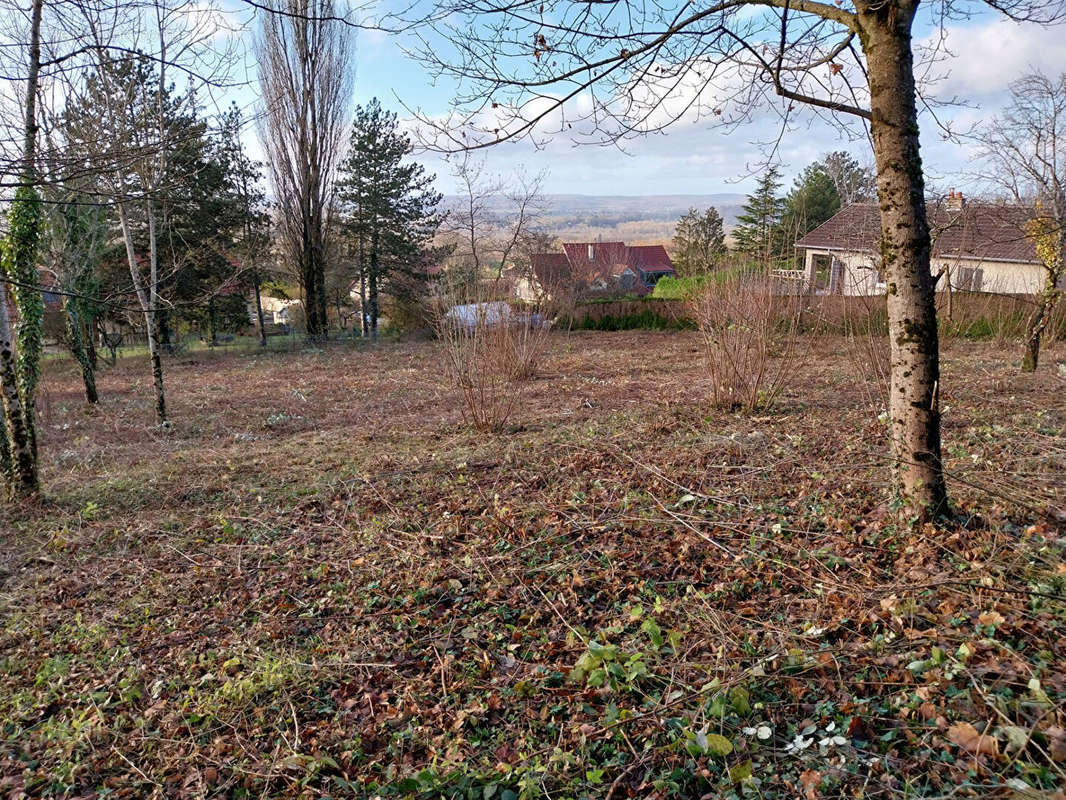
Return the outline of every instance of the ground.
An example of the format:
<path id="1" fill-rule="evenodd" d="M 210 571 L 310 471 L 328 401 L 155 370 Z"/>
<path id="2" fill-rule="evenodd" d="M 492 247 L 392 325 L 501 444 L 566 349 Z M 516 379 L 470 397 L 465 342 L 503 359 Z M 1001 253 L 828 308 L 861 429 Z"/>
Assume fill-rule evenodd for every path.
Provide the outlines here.
<path id="1" fill-rule="evenodd" d="M 1017 371 L 1018 347 L 953 340 L 946 345 L 941 395 L 955 520 L 917 530 L 898 524 L 887 489 L 886 430 L 862 351 L 840 338 L 813 341 L 775 409 L 754 415 L 710 409 L 696 333 L 583 333 L 555 336 L 540 375 L 522 387 L 509 429 L 495 435 L 470 429 L 432 341 L 285 353 L 194 353 L 166 362 L 171 431 L 152 427 L 151 374 L 143 359 L 127 358 L 99 374 L 101 406 L 88 410 L 70 361 L 49 361 L 41 398 L 44 499 L 3 513 L 0 541 L 0 796 L 618 798 L 1051 796 L 1066 784 L 1066 539 L 1066 402 L 1056 366 L 1066 347 L 1052 346 L 1034 377 Z"/>

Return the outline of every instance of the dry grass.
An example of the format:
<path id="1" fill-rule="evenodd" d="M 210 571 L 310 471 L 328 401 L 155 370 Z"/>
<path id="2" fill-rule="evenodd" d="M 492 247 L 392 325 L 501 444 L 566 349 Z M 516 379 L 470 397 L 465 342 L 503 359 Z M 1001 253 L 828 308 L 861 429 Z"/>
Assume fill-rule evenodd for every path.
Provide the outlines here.
<path id="1" fill-rule="evenodd" d="M 1061 782 L 1066 661 L 1062 531 L 1040 511 L 1066 508 L 1066 406 L 1054 362 L 1066 355 L 1058 343 L 1034 377 L 1019 374 L 1008 352 L 991 344 L 949 343 L 944 362 L 945 444 L 960 523 L 912 532 L 894 529 L 885 499 L 886 438 L 843 339 L 819 339 L 770 414 L 755 416 L 714 411 L 697 333 L 555 334 L 553 352 L 518 402 L 508 435 L 481 434 L 463 423 L 462 392 L 440 376 L 439 348 L 432 342 L 273 355 L 222 354 L 169 362 L 167 375 L 175 430 L 163 436 L 154 429 L 146 364 L 126 360 L 100 374 L 101 409 L 85 411 L 73 364 L 49 364 L 42 438 L 47 500 L 40 506 L 5 511 L 0 542 L 0 671 L 0 790 L 17 795 L 220 796 L 482 797 L 507 790 L 523 796 L 656 797 L 729 796 L 728 770 L 751 761 L 763 797 L 794 797 L 802 777 L 817 773 L 822 796 L 988 795 L 1010 777 L 1049 791 Z M 589 640 L 625 653 L 623 674 L 598 687 L 567 674 L 589 652 Z M 788 749 L 798 733 L 831 725 L 847 739 L 834 751 Z M 998 754 L 966 752 L 950 726 L 976 724 L 997 740 Z M 735 748 L 726 758 L 687 749 L 708 722 Z M 1030 742 L 1009 754 L 1011 725 L 1029 734 Z M 773 729 L 769 741 L 744 732 L 760 724 Z"/>

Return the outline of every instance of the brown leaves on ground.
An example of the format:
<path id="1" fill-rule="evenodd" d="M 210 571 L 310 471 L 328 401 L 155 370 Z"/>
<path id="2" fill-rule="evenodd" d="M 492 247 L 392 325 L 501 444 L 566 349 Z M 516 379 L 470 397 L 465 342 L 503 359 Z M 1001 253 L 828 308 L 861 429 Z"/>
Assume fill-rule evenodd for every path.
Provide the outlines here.
<path id="1" fill-rule="evenodd" d="M 949 740 L 964 750 L 975 755 L 984 755 L 999 756 L 999 742 L 992 736 L 978 732 L 974 726 L 967 722 L 962 722 L 949 726 L 947 736 Z"/>
<path id="2" fill-rule="evenodd" d="M 967 523 L 902 532 L 888 509 L 885 434 L 841 342 L 820 341 L 776 413 L 758 417 L 710 412 L 694 334 L 592 334 L 560 338 L 545 377 L 528 386 L 513 432 L 487 437 L 463 427 L 456 393 L 440 378 L 432 342 L 312 353 L 199 356 L 167 362 L 175 429 L 165 436 L 154 430 L 145 363 L 128 359 L 100 374 L 101 408 L 84 411 L 76 371 L 65 360 L 48 363 L 41 436 L 47 503 L 33 513 L 0 520 L 0 720 L 0 788 L 29 794 L 145 796 L 159 787 L 169 796 L 441 796 L 426 773 L 475 796 L 504 796 L 524 776 L 558 796 L 635 797 L 694 796 L 722 794 L 729 775 L 751 773 L 764 797 L 896 796 L 904 785 L 941 797 L 978 777 L 993 782 L 1010 759 L 995 757 L 1002 718 L 983 736 L 972 725 L 998 709 L 1028 738 L 1008 755 L 1053 775 L 1065 752 L 1066 640 L 1063 634 L 1061 531 L 1030 509 L 1066 501 L 1066 406 L 1044 372 L 1022 379 L 992 345 L 951 342 L 944 368 L 945 440 L 954 496 Z M 566 679 L 591 640 L 620 648 L 614 668 L 647 673 L 616 690 Z M 676 728 L 702 729 L 710 718 L 734 750 L 726 757 L 683 751 Z M 713 680 L 751 696 L 711 713 Z M 803 748 L 785 747 L 808 727 Z"/>

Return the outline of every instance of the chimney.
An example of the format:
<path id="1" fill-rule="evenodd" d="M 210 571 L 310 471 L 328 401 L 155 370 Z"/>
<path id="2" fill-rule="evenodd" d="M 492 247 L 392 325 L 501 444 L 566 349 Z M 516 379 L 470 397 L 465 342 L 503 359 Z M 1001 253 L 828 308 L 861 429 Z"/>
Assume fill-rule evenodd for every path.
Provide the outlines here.
<path id="1" fill-rule="evenodd" d="M 957 193 L 953 187 L 949 192 L 945 202 L 945 206 L 947 210 L 957 212 L 962 210 L 964 206 L 964 198 L 962 192 Z"/>
<path id="2" fill-rule="evenodd" d="M 594 260 L 594 245 L 590 243 L 588 246 L 588 259 L 590 262 Z"/>

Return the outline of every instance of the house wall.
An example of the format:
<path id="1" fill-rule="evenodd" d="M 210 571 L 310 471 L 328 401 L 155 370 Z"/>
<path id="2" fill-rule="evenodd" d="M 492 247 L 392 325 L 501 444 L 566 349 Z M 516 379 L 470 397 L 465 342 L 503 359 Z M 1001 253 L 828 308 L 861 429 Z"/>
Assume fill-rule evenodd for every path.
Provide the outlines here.
<path id="1" fill-rule="evenodd" d="M 1014 262 L 1002 262 L 973 259 L 933 257 L 931 266 L 934 276 L 946 267 L 953 289 L 969 290 L 966 280 L 968 270 L 981 270 L 980 285 L 977 290 L 982 292 L 1008 294 L 1032 294 L 1041 291 L 1044 279 L 1044 270 L 1040 265 Z M 817 256 L 827 257 L 839 264 L 838 273 L 831 286 L 817 287 L 820 293 L 836 293 L 848 295 L 874 295 L 883 293 L 886 287 L 877 268 L 878 259 L 870 253 L 808 249 L 805 255 L 806 289 L 811 292 L 816 286 Z"/>
<path id="2" fill-rule="evenodd" d="M 534 278 L 524 277 L 517 277 L 514 281 L 514 297 L 518 300 L 531 303 L 537 301 L 542 298 L 543 293 L 538 281 Z"/>
<path id="3" fill-rule="evenodd" d="M 979 291 L 1004 294 L 1034 294 L 1041 291 L 1044 280 L 1044 269 L 1041 265 L 1010 262 L 996 262 L 973 259 L 940 259 L 934 258 L 931 265 L 934 276 L 943 268 L 947 268 L 952 280 L 952 288 L 966 290 L 968 286 L 963 285 L 965 274 L 962 269 L 978 269 L 982 271 Z"/>

